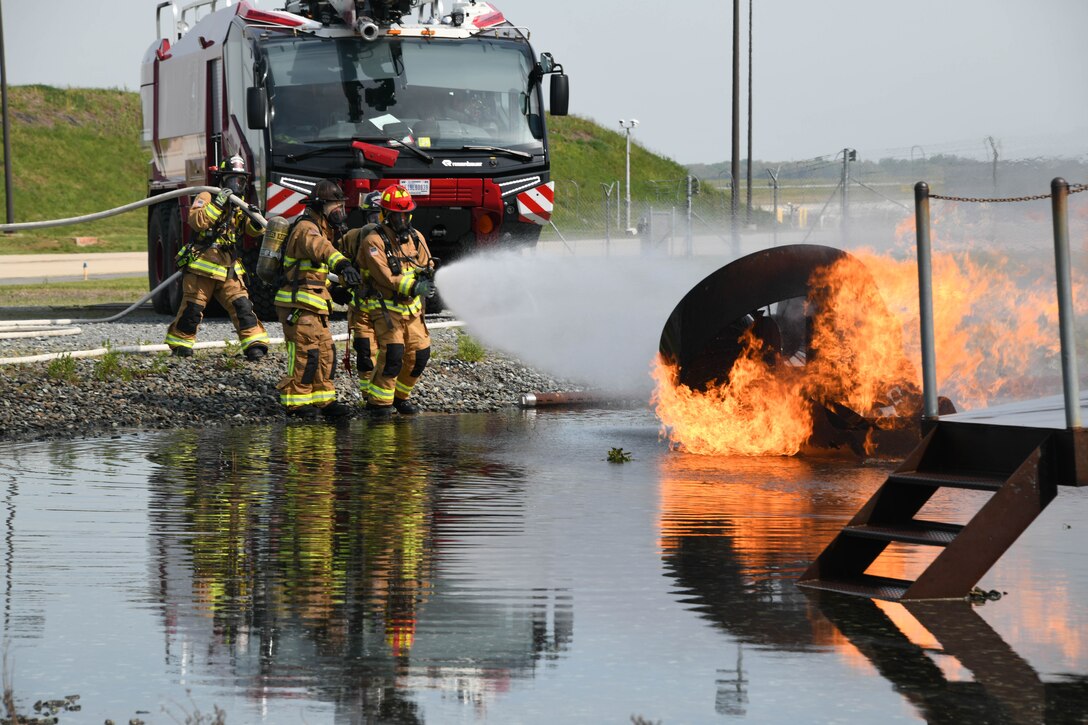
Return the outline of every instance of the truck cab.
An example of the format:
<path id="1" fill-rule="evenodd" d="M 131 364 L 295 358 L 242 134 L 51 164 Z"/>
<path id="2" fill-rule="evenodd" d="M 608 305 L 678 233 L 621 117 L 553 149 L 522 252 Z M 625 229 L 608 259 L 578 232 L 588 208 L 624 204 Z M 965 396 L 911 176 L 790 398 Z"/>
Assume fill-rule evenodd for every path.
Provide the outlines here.
<path id="1" fill-rule="evenodd" d="M 149 195 L 210 183 L 208 170 L 229 154 L 241 154 L 255 177 L 251 200 L 269 216 L 295 217 L 304 210 L 304 200 L 320 179 L 336 180 L 348 197 L 349 223 L 363 224 L 359 203 L 368 192 L 399 182 L 413 194 L 417 205 L 412 224 L 426 236 L 434 254 L 446 261 L 482 248 L 533 245 L 550 219 L 554 199 L 543 92 L 544 76 L 551 75 L 550 112 L 556 116 L 567 112 L 567 77 L 549 54 L 535 54 L 524 30 L 513 25 L 489 2 L 461 2 L 445 15 L 441 3 L 406 0 L 294 0 L 283 10 L 260 10 L 244 1 L 202 0 L 179 9 L 172 1 L 159 4 L 160 39 L 146 53 L 141 88 L 144 112 L 144 138 L 151 151 Z M 183 197 L 149 207 L 149 280 L 153 286 L 170 274 L 174 250 L 189 237 L 184 220 L 190 199 Z M 251 293 L 262 316 L 272 316 L 270 296 L 250 274 Z M 176 308 L 179 289 L 156 295 L 156 308 L 167 313 Z M 242 260 L 252 271 L 257 249 L 246 249 Z M 175 22 L 173 34 L 162 32 L 164 17 Z"/>

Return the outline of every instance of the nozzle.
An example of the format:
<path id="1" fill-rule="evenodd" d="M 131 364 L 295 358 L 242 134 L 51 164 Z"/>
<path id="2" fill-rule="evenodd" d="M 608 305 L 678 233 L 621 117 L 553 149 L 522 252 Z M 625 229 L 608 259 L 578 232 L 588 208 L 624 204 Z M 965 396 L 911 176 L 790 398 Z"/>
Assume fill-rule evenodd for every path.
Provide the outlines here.
<path id="1" fill-rule="evenodd" d="M 356 22 L 356 30 L 363 39 L 369 41 L 375 40 L 379 34 L 379 26 L 371 18 L 364 16 L 360 16 Z"/>

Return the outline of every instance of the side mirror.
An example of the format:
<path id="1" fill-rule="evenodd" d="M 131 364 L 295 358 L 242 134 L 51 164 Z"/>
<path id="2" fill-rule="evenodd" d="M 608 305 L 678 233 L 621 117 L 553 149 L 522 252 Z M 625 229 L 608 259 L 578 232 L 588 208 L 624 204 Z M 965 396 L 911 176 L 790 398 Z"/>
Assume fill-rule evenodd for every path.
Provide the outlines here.
<path id="1" fill-rule="evenodd" d="M 542 74 L 549 74 L 554 70 L 555 66 L 553 56 L 547 52 L 541 53 L 539 62 Z"/>
<path id="2" fill-rule="evenodd" d="M 550 99 L 549 110 L 551 115 L 556 116 L 568 116 L 569 92 L 568 77 L 564 74 L 560 73 L 551 76 L 550 83 Z"/>
<path id="3" fill-rule="evenodd" d="M 263 129 L 268 127 L 268 101 L 267 94 L 264 88 L 256 87 L 248 87 L 246 93 L 246 106 L 247 124 L 250 129 Z"/>

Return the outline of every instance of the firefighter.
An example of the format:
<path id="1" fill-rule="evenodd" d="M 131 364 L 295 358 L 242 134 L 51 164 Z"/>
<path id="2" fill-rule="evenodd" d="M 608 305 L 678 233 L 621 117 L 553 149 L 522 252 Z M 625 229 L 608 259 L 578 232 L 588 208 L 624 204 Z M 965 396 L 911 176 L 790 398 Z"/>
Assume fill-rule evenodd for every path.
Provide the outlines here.
<path id="1" fill-rule="evenodd" d="M 386 417 L 394 410 L 409 416 L 418 410 L 408 399 L 430 356 L 430 338 L 425 323 L 422 297 L 429 298 L 435 294 L 433 279 L 434 263 L 423 235 L 411 226 L 411 214 L 415 204 L 409 192 L 401 184 L 384 188 L 379 201 L 380 223 L 366 236 L 355 262 L 368 273 L 373 295 L 368 307 L 377 338 L 379 349 L 368 392 L 367 410 L 373 417 Z"/>
<path id="2" fill-rule="evenodd" d="M 351 407 L 336 400 L 334 381 L 336 361 L 332 334 L 329 328 L 331 299 L 327 285 L 327 274 L 331 268 L 349 288 L 358 287 L 362 281 L 360 273 L 332 242 L 342 234 L 346 217 L 344 195 L 335 183 L 324 180 L 317 183 L 304 212 L 296 222 L 285 244 L 283 260 L 285 283 L 277 292 L 275 299 L 278 316 L 283 328 L 289 360 L 287 373 L 278 384 L 281 401 L 288 415 L 310 421 L 322 415 L 330 420 L 351 416 Z"/>
<path id="3" fill-rule="evenodd" d="M 214 198 L 209 192 L 202 192 L 195 198 L 187 219 L 195 233 L 192 241 L 180 250 L 177 257 L 178 266 L 185 270 L 182 281 L 183 296 L 177 315 L 167 331 L 165 342 L 175 356 L 190 358 L 207 303 L 214 297 L 229 314 L 246 358 L 252 362 L 267 355 L 269 337 L 255 312 L 243 279 L 244 269 L 239 259 L 241 236 L 259 237 L 261 228 L 239 208 L 229 204 L 230 194 L 243 197 L 249 178 L 243 159 L 236 155 L 223 161 L 215 173 L 214 183 L 223 188 Z"/>
<path id="4" fill-rule="evenodd" d="M 368 275 L 361 262 L 355 261 L 363 277 L 363 285 L 355 289 L 348 289 L 339 284 L 332 287 L 330 291 L 334 301 L 347 306 L 348 331 L 352 349 L 355 353 L 359 387 L 365 405 L 378 348 L 376 336 L 367 306 L 373 297 L 368 284 Z M 366 237 L 380 220 L 380 192 L 372 191 L 364 197 L 359 208 L 364 214 L 365 226 L 347 231 L 338 248 L 350 260 L 359 260 L 361 248 Z M 350 367 L 350 351 L 345 356 L 345 366 Z"/>

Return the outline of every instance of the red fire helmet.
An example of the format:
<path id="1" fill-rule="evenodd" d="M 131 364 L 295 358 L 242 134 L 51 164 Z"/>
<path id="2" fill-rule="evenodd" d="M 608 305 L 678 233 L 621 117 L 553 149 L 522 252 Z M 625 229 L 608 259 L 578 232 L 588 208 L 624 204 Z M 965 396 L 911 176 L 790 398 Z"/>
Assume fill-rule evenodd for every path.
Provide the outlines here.
<path id="1" fill-rule="evenodd" d="M 381 195 L 379 203 L 380 208 L 388 212 L 410 212 L 415 209 L 416 205 L 411 195 L 403 186 L 398 184 L 390 186 L 384 189 Z"/>

